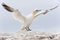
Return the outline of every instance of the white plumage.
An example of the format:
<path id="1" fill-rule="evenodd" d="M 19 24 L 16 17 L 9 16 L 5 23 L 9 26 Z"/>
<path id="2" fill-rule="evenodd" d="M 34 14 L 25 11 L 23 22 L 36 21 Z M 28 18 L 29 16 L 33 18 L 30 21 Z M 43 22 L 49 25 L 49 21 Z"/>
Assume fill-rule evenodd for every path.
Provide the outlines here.
<path id="1" fill-rule="evenodd" d="M 20 10 L 16 10 L 8 6 L 4 3 L 2 3 L 2 5 L 7 11 L 11 12 L 11 13 L 15 18 L 19 20 L 19 22 L 22 22 L 23 24 L 23 28 L 20 30 L 25 30 L 30 31 L 29 27 L 34 19 L 38 16 L 41 15 L 43 15 L 52 10 L 53 10 L 59 6 L 57 6 L 48 10 L 43 10 L 45 11 L 41 10 L 36 10 L 38 9 L 33 10 L 31 14 L 27 15 L 26 17 L 22 15 L 19 11 Z"/>

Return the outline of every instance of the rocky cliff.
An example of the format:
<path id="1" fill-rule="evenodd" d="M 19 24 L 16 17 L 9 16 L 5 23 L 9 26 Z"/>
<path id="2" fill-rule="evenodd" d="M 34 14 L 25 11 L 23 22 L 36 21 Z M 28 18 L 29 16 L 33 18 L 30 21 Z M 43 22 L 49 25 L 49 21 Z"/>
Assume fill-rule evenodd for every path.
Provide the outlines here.
<path id="1" fill-rule="evenodd" d="M 6 33 L 0 34 L 0 40 L 60 40 L 60 33 L 50 33 L 44 32 L 40 32 L 28 31 L 19 31 L 19 32 L 8 34 L 10 33 Z"/>

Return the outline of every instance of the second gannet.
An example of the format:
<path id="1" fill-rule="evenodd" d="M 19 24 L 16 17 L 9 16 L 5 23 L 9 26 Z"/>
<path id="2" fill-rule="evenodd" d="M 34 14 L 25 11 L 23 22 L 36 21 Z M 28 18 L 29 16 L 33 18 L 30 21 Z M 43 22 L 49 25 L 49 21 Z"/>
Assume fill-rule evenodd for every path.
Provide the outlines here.
<path id="1" fill-rule="evenodd" d="M 23 23 L 23 25 L 21 29 L 22 30 L 31 31 L 31 29 L 29 27 L 34 19 L 38 16 L 40 15 L 44 15 L 49 12 L 53 10 L 59 6 L 55 6 L 55 7 L 48 10 L 36 10 L 38 9 L 33 10 L 31 14 L 27 15 L 26 17 L 21 14 L 19 10 L 13 8 L 8 6 L 4 3 L 2 3 L 2 5 L 7 11 L 11 12 L 12 15 L 17 19 L 18 19 L 19 22 Z"/>

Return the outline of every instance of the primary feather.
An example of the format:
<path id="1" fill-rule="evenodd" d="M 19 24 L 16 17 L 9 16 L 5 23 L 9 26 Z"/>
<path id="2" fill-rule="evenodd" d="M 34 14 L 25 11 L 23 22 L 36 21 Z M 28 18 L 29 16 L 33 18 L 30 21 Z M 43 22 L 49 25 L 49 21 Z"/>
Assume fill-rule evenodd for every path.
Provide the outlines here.
<path id="1" fill-rule="evenodd" d="M 7 11 L 12 12 L 13 17 L 21 22 L 24 22 L 25 18 L 19 11 L 20 10 L 15 10 L 15 9 L 9 6 L 8 6 L 4 3 L 2 3 L 2 5 Z"/>

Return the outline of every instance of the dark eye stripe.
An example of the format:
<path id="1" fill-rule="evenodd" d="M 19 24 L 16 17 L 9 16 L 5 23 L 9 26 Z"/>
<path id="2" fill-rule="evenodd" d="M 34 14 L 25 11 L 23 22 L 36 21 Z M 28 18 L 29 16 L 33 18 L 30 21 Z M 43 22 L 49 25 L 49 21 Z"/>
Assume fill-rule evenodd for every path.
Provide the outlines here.
<path id="1" fill-rule="evenodd" d="M 42 11 L 40 10 L 35 10 L 38 11 Z"/>

